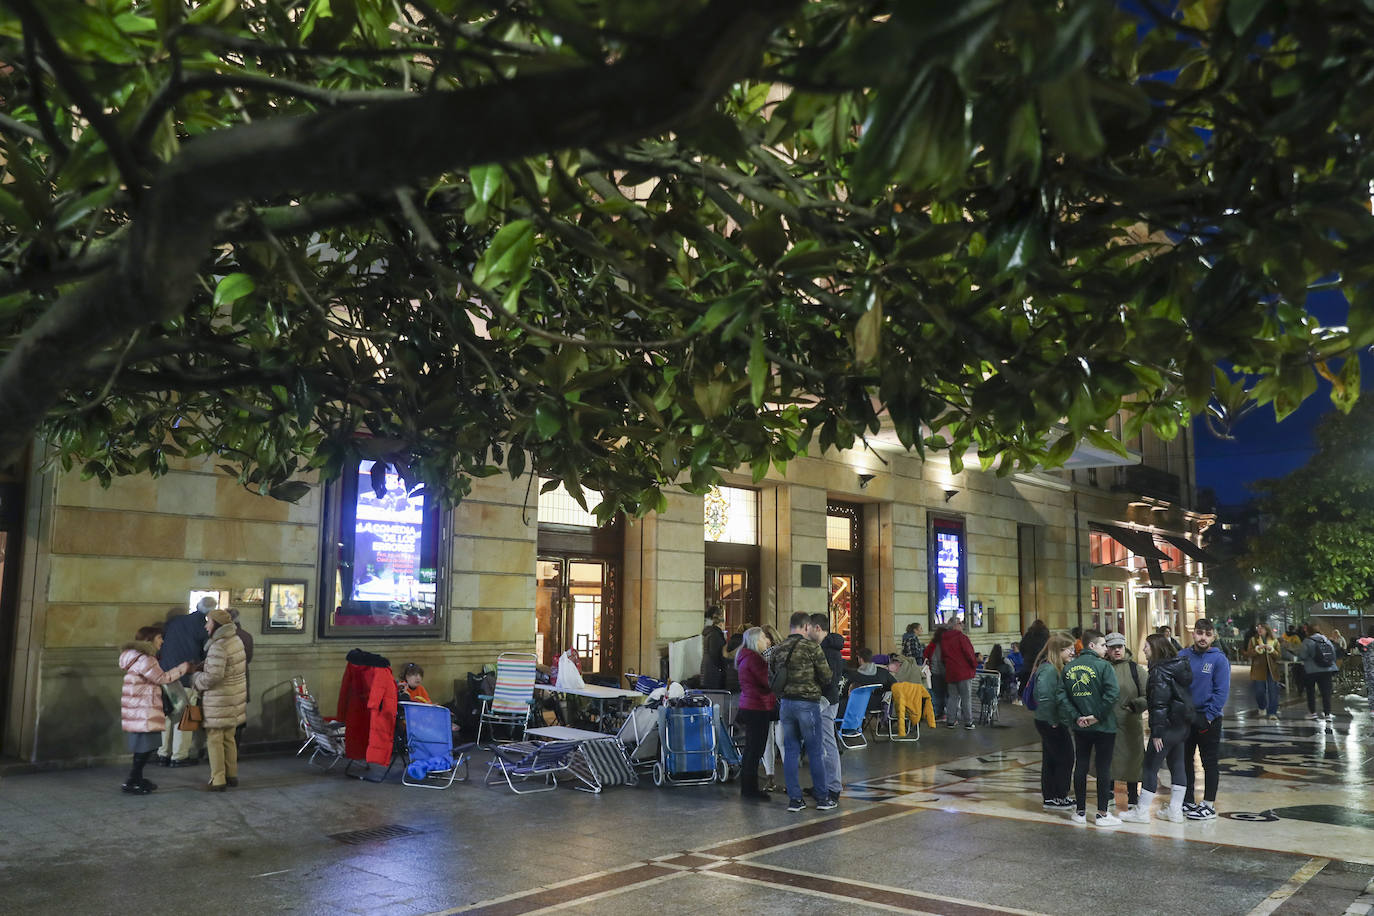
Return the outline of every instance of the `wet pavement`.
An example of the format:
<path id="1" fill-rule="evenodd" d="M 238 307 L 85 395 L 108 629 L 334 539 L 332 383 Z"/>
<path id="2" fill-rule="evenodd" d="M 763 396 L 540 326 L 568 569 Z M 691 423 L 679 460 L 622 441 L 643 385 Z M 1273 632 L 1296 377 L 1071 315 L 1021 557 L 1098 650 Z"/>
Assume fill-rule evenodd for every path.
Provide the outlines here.
<path id="1" fill-rule="evenodd" d="M 471 781 L 442 792 L 354 781 L 287 755 L 243 759 L 240 787 L 219 795 L 201 791 L 206 767 L 148 770 L 161 787 L 151 797 L 126 797 L 117 790 L 124 771 L 106 767 L 0 778 L 0 913 L 118 913 L 173 910 L 201 913 L 559 913 L 669 916 L 723 911 L 788 914 L 915 912 L 942 914 L 1031 913 L 1368 914 L 1374 901 L 1374 722 L 1363 699 L 1350 698 L 1332 724 L 1308 721 L 1303 706 L 1286 705 L 1281 723 L 1260 722 L 1236 702 L 1226 716 L 1218 820 L 1177 825 L 1162 821 L 1101 831 L 1040 810 L 1038 740 L 1025 709 L 1004 706 L 996 728 L 924 730 L 915 744 L 876 743 L 843 756 L 846 793 L 837 812 L 787 814 L 781 795 L 769 804 L 740 802 L 737 785 L 611 787 L 598 796 L 565 789 L 517 797 L 503 786 L 482 786 L 486 754 L 476 756 Z M 1248 700 L 1248 683 L 1237 677 L 1233 699 Z"/>

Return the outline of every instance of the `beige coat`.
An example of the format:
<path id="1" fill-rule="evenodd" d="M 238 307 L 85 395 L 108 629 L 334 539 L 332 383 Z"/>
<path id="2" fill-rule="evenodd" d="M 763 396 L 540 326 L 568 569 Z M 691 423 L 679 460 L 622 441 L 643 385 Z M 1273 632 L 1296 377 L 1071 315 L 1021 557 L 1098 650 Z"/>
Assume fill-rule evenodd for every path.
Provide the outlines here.
<path id="1" fill-rule="evenodd" d="M 201 692 L 204 728 L 233 728 L 246 722 L 247 685 L 246 680 L 246 654 L 234 623 L 220 625 L 211 635 L 207 647 L 203 670 L 194 675 L 193 686 Z"/>
<path id="2" fill-rule="evenodd" d="M 1148 673 L 1134 662 L 1131 651 L 1127 648 L 1121 661 L 1112 663 L 1117 678 L 1119 693 L 1114 709 L 1117 726 L 1112 763 L 1112 779 L 1133 782 L 1140 782 L 1144 756 L 1144 729 L 1142 715 L 1147 709 L 1148 703 L 1145 693 Z M 1139 684 L 1139 690 L 1130 670 L 1132 666 L 1136 668 Z"/>

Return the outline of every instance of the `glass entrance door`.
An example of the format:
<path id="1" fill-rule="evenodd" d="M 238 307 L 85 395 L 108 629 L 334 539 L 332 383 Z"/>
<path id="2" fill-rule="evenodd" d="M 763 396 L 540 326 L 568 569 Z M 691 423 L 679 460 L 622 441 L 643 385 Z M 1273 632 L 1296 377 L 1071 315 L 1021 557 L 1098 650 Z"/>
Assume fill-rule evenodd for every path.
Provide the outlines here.
<path id="1" fill-rule="evenodd" d="M 831 632 L 841 634 L 846 641 L 840 653 L 847 661 L 856 653 L 855 643 L 862 635 L 856 631 L 857 618 L 854 611 L 860 606 L 857 600 L 857 576 L 845 573 L 831 574 L 830 597 L 830 610 Z"/>
<path id="2" fill-rule="evenodd" d="M 613 668 L 614 570 L 609 560 L 563 556 L 545 556 L 538 559 L 536 601 L 536 653 L 543 664 L 552 665 L 563 652 L 570 648 L 577 649 L 584 673 L 609 671 Z"/>
<path id="3" fill-rule="evenodd" d="M 740 632 L 746 623 L 752 623 L 754 617 L 750 613 L 748 586 L 748 571 L 743 568 L 707 566 L 706 571 L 706 604 L 719 603 L 723 609 L 725 618 L 723 628 L 728 633 Z"/>

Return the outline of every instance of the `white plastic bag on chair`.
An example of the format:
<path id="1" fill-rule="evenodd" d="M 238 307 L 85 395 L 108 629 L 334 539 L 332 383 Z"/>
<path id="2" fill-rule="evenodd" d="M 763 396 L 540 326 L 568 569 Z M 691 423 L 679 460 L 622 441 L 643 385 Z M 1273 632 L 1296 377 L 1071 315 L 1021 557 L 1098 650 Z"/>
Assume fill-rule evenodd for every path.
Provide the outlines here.
<path id="1" fill-rule="evenodd" d="M 581 689 L 586 687 L 585 683 L 576 664 L 572 659 L 568 651 L 559 656 L 557 676 L 554 684 L 561 690 L 568 689 Z"/>

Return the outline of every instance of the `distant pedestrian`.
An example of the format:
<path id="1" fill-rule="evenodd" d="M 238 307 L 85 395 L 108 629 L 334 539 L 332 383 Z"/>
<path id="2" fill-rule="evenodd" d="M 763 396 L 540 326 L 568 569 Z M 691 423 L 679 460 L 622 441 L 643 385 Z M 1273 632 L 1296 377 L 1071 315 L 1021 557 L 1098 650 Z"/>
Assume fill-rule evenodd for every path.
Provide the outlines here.
<path id="1" fill-rule="evenodd" d="M 1157 628 L 1157 634 L 1162 635 L 1173 645 L 1176 652 L 1181 651 L 1182 646 L 1178 639 L 1174 637 L 1171 627 L 1167 625 L 1162 625 Z"/>
<path id="2" fill-rule="evenodd" d="M 1150 732 L 1140 776 L 1141 784 L 1140 800 L 1135 810 L 1127 812 L 1121 819 L 1135 823 L 1148 823 L 1152 817 L 1151 808 L 1158 789 L 1158 772 L 1161 762 L 1167 761 L 1171 779 L 1171 795 L 1165 815 L 1170 822 L 1181 823 L 1185 820 L 1184 805 L 1188 777 L 1184 759 L 1184 746 L 1196 714 L 1191 694 L 1192 670 L 1187 659 L 1179 657 L 1168 635 L 1156 633 L 1148 637 L 1143 650 L 1149 668 L 1146 691 Z"/>
<path id="3" fill-rule="evenodd" d="M 1231 670 L 1229 660 L 1214 644 L 1215 628 L 1210 619 L 1200 618 L 1194 625 L 1192 645 L 1180 651 L 1179 655 L 1187 659 L 1193 674 L 1191 689 L 1196 715 L 1185 744 L 1184 757 L 1187 773 L 1187 789 L 1184 806 L 1185 816 L 1191 820 L 1207 820 L 1216 818 L 1215 803 L 1219 786 L 1219 763 L 1223 713 L 1229 694 Z M 1200 756 L 1204 772 L 1204 793 L 1202 802 L 1196 802 L 1194 755 Z"/>
<path id="4" fill-rule="evenodd" d="M 783 753 L 783 744 L 776 698 L 764 751 L 762 764 L 767 781 L 763 790 L 771 793 L 776 791 L 776 766 Z M 762 628 L 770 646 L 762 653 L 765 661 L 771 663 L 771 656 L 783 642 L 783 638 L 772 624 L 764 624 Z"/>
<path id="5" fill-rule="evenodd" d="M 810 616 L 811 626 L 807 637 L 820 646 L 831 673 L 831 682 L 821 701 L 821 736 L 824 749 L 827 781 L 826 789 L 832 799 L 838 800 L 843 788 L 840 755 L 835 725 L 839 710 L 839 688 L 844 676 L 844 663 L 842 653 L 845 642 L 843 634 L 829 632 L 829 619 L 826 614 L 816 613 Z M 826 794 L 818 789 L 812 789 L 816 799 L 820 800 Z"/>
<path id="6" fill-rule="evenodd" d="M 1139 783 L 1144 755 L 1144 730 L 1142 716 L 1147 707 L 1144 679 L 1126 643 L 1124 634 L 1114 632 L 1106 636 L 1107 659 L 1112 665 L 1115 674 L 1119 692 L 1114 708 L 1117 728 L 1113 750 L 1112 767 L 1113 781 L 1124 781 L 1127 791 L 1128 812 L 1134 810 L 1139 802 Z"/>
<path id="7" fill-rule="evenodd" d="M 1122 821 L 1107 810 L 1112 794 L 1112 761 L 1116 727 L 1114 708 L 1119 691 L 1113 667 L 1103 658 L 1106 652 L 1105 637 L 1100 631 L 1090 629 L 1080 635 L 1084 650 L 1063 670 L 1064 689 L 1075 716 L 1072 727 L 1075 751 L 1074 788 L 1075 813 L 1071 817 L 1075 824 L 1086 824 L 1086 783 L 1091 761 L 1095 758 L 1097 804 L 1094 825 L 1100 827 L 1116 827 Z"/>
<path id="8" fill-rule="evenodd" d="M 769 793 L 759 788 L 759 768 L 775 713 L 777 701 L 769 687 L 768 665 L 763 656 L 770 646 L 768 638 L 760 627 L 752 627 L 744 632 L 742 645 L 736 654 L 735 662 L 739 675 L 740 695 L 737 719 L 744 728 L 745 741 L 740 779 L 742 799 L 768 801 Z"/>
<path id="9" fill-rule="evenodd" d="M 204 659 L 207 614 L 218 606 L 215 598 L 207 596 L 200 599 L 195 610 L 188 613 L 184 608 L 175 608 L 168 612 L 165 623 L 160 665 L 166 670 L 188 661 L 193 667 Z M 179 680 L 167 684 L 164 692 L 172 703 L 161 749 L 162 758 L 159 762 L 163 765 L 175 767 L 189 766 L 197 762 L 199 756 L 196 752 L 197 743 L 203 748 L 204 735 L 202 730 L 184 731 L 178 728 L 186 707 L 199 699 L 193 688 L 191 675 L 187 674 Z"/>
<path id="10" fill-rule="evenodd" d="M 725 656 L 726 636 L 720 625 L 724 620 L 724 613 L 720 604 L 711 604 L 705 612 L 705 625 L 702 631 L 702 654 L 700 672 L 702 689 L 721 690 L 725 688 L 725 671 L 727 662 Z"/>
<path id="11" fill-rule="evenodd" d="M 945 667 L 941 643 L 946 629 L 946 625 L 937 625 L 924 649 L 924 656 L 930 670 L 931 680 L 930 689 L 936 722 L 945 718 L 947 689 L 945 678 Z"/>
<path id="12" fill-rule="evenodd" d="M 1247 643 L 1246 656 L 1250 663 L 1250 678 L 1258 715 L 1265 716 L 1271 721 L 1278 721 L 1279 685 L 1281 678 L 1281 644 L 1268 623 L 1259 623 L 1256 628 L 1256 633 Z"/>
<path id="13" fill-rule="evenodd" d="M 974 727 L 972 716 L 972 683 L 978 667 L 978 662 L 971 642 L 963 631 L 963 621 L 955 616 L 940 638 L 940 648 L 944 663 L 944 674 L 947 690 L 946 713 L 946 725 L 951 728 L 955 727 L 960 718 L 965 728 L 971 731 Z"/>
<path id="14" fill-rule="evenodd" d="M 923 654 L 923 644 L 921 639 L 922 625 L 918 623 L 912 623 L 907 626 L 902 638 L 900 654 L 909 658 L 921 658 Z"/>
<path id="15" fill-rule="evenodd" d="M 1024 633 L 1020 642 L 1020 650 L 1023 661 L 1016 669 L 1018 680 L 1018 695 L 1024 691 L 1032 670 L 1039 659 L 1042 651 L 1050 636 L 1050 631 L 1042 620 L 1036 619 Z"/>
<path id="16" fill-rule="evenodd" d="M 779 694 L 780 714 L 784 745 L 784 776 L 789 800 L 787 811 L 798 812 L 805 809 L 799 774 L 801 754 L 804 747 L 809 761 L 817 810 L 829 810 L 837 807 L 837 800 L 829 797 L 824 748 L 821 732 L 821 703 L 836 699 L 826 694 L 831 690 L 832 675 L 821 647 L 809 638 L 811 623 L 809 614 L 799 611 L 791 615 L 789 636 L 770 656 L 770 673 L 786 669 L 786 683 Z"/>
<path id="17" fill-rule="evenodd" d="M 247 696 L 245 651 L 227 609 L 217 608 L 209 614 L 206 626 L 209 635 L 206 658 L 202 669 L 194 675 L 194 684 L 201 693 L 203 720 L 211 769 L 209 790 L 221 791 L 238 784 L 237 746 L 235 740 L 235 729 L 245 722 Z"/>
<path id="18" fill-rule="evenodd" d="M 122 730 L 127 734 L 127 745 L 132 754 L 132 767 L 121 789 L 125 794 L 145 795 L 156 789 L 156 785 L 145 778 L 142 772 L 161 744 L 165 721 L 162 685 L 173 682 L 190 670 L 190 662 L 184 662 L 170 669 L 162 669 L 156 656 L 163 643 L 162 626 L 146 626 L 137 631 L 134 640 L 122 646 L 118 663 L 124 674 L 120 705 Z"/>
<path id="19" fill-rule="evenodd" d="M 1355 642 L 1356 648 L 1361 654 L 1363 671 L 1366 687 L 1370 714 L 1374 716 L 1374 628 L 1370 628 L 1366 636 L 1358 638 Z"/>
<path id="20" fill-rule="evenodd" d="M 1042 741 L 1042 759 L 1041 786 L 1043 806 L 1046 810 L 1073 810 L 1074 802 L 1069 796 L 1074 760 L 1073 740 L 1069 728 L 1076 716 L 1068 702 L 1062 678 L 1063 667 L 1073 658 L 1073 641 L 1066 636 L 1054 635 L 1049 638 L 1032 668 L 1034 680 L 1034 723 Z"/>
<path id="21" fill-rule="evenodd" d="M 1303 641 L 1298 654 L 1303 666 L 1303 674 L 1309 713 L 1307 719 L 1334 719 L 1331 709 L 1333 678 L 1339 667 L 1335 644 L 1314 625 L 1309 630 L 1309 634 Z M 1320 691 L 1323 713 L 1317 714 L 1315 694 Z"/>

